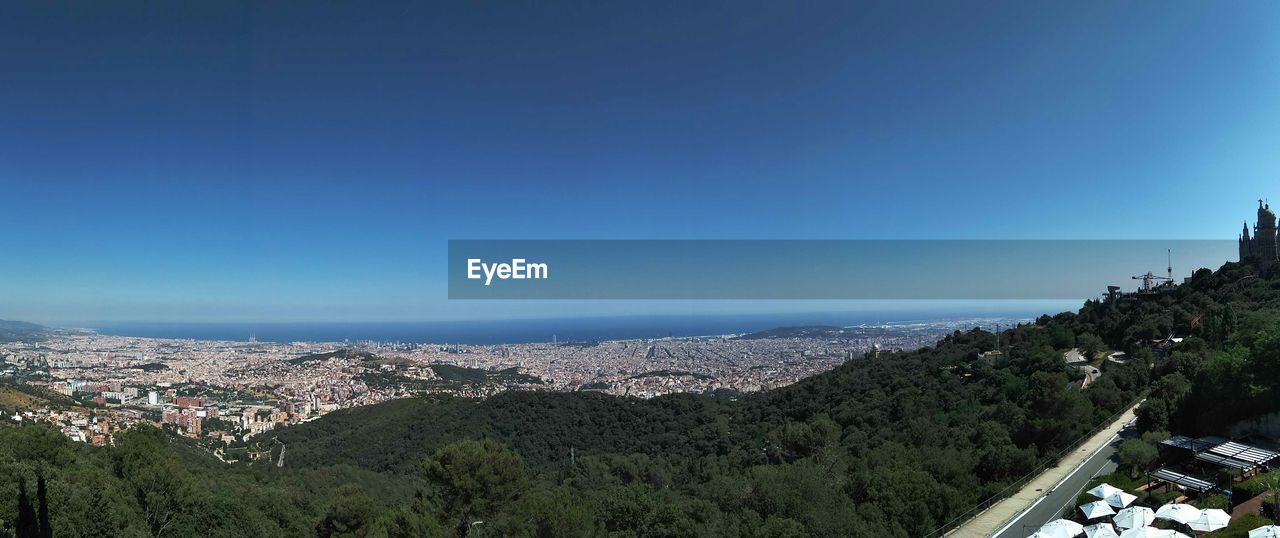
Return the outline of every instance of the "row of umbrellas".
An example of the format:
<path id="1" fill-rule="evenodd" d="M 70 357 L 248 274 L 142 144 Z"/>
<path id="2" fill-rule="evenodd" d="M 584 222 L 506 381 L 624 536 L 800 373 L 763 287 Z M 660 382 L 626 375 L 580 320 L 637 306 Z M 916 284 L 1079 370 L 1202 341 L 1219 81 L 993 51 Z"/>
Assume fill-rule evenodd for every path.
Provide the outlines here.
<path id="1" fill-rule="evenodd" d="M 1155 519 L 1166 519 L 1185 524 L 1196 532 L 1213 532 L 1229 525 L 1230 516 L 1220 509 L 1197 510 L 1189 505 L 1169 504 L 1155 511 L 1145 507 L 1126 508 L 1116 515 L 1114 527 L 1111 523 L 1101 523 L 1085 526 L 1070 520 L 1060 519 L 1047 523 L 1028 538 L 1073 538 L 1083 534 L 1090 538 L 1191 538 L 1179 531 L 1150 527 Z M 1249 538 L 1280 538 L 1280 526 L 1270 525 L 1249 531 Z M 1190 519 L 1192 509 L 1198 514 Z"/>
<path id="2" fill-rule="evenodd" d="M 1128 529 L 1150 525 L 1156 519 L 1161 519 L 1173 521 L 1186 525 L 1198 532 L 1211 532 L 1222 528 L 1228 525 L 1230 521 L 1230 515 L 1220 509 L 1206 509 L 1202 510 L 1188 504 L 1166 504 L 1153 511 L 1149 508 L 1143 507 L 1131 507 L 1120 511 L 1113 520 L 1117 527 Z"/>
<path id="3" fill-rule="evenodd" d="M 1110 524 L 1102 523 L 1083 527 L 1083 532 L 1090 538 L 1189 538 L 1185 534 L 1172 530 L 1149 527 L 1142 527 L 1126 530 L 1117 535 Z M 1248 538 L 1280 538 L 1280 526 L 1270 525 L 1249 531 Z M 1054 535 L 1041 535 L 1037 533 L 1034 538 L 1048 538 Z"/>
<path id="4" fill-rule="evenodd" d="M 1121 530 L 1118 534 L 1115 526 L 1109 523 L 1100 523 L 1087 526 L 1065 519 L 1060 519 L 1048 523 L 1028 538 L 1073 538 L 1083 534 L 1090 538 L 1191 538 L 1184 534 L 1173 530 L 1159 529 L 1145 525 Z"/>
<path id="5" fill-rule="evenodd" d="M 1156 519 L 1170 520 L 1187 526 L 1195 532 L 1212 532 L 1226 527 L 1230 522 L 1230 515 L 1220 509 L 1199 509 L 1191 505 L 1175 503 L 1163 505 L 1156 510 L 1140 506 L 1128 507 L 1137 497 L 1107 484 L 1102 484 L 1087 492 L 1101 500 L 1084 504 L 1079 507 L 1086 518 L 1091 519 L 1113 515 L 1114 526 L 1110 523 L 1100 523 L 1087 526 L 1065 519 L 1060 519 L 1047 523 L 1029 538 L 1073 538 L 1083 534 L 1090 538 L 1190 538 L 1174 530 L 1154 528 L 1150 526 Z M 1267 526 L 1250 531 L 1249 538 L 1280 538 L 1280 526 Z M 1118 512 L 1114 508 L 1122 508 Z"/>

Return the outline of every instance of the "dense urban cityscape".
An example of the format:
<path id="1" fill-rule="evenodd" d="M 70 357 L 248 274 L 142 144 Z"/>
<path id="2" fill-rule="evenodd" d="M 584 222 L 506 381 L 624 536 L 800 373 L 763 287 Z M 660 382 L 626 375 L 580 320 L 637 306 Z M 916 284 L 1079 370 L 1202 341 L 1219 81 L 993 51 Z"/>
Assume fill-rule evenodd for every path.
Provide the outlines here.
<path id="1" fill-rule="evenodd" d="M 65 397 L 62 404 L 11 412 L 8 421 L 52 423 L 73 440 L 100 445 L 111 443 L 113 433 L 137 423 L 157 424 L 194 439 L 228 460 L 244 457 L 243 443 L 253 436 L 286 425 L 310 420 L 336 410 L 435 392 L 480 399 L 505 390 L 595 391 L 644 398 L 679 392 L 753 392 L 781 387 L 883 349 L 908 350 L 926 346 L 954 330 L 1015 324 L 1019 320 L 983 318 L 837 327 L 794 327 L 743 335 L 580 342 L 551 342 L 499 345 L 427 344 L 364 341 L 352 343 L 221 341 L 110 336 L 87 330 L 54 330 L 36 338 L 0 344 L 0 375 L 26 387 Z"/>

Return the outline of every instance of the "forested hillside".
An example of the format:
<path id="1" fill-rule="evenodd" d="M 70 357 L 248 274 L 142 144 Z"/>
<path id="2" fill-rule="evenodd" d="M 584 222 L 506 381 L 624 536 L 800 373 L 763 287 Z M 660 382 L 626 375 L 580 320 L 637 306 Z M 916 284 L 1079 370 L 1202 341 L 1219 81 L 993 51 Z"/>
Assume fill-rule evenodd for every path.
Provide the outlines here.
<path id="1" fill-rule="evenodd" d="M 979 357 L 995 346 L 995 335 L 981 330 L 954 333 L 928 349 L 860 358 L 786 388 L 737 398 L 702 395 L 676 395 L 644 400 L 589 393 L 511 392 L 483 400 L 428 396 L 347 410 L 255 440 L 272 461 L 227 465 L 177 439 L 146 427 L 121 435 L 117 447 L 97 448 L 73 444 L 43 427 L 0 429 L 0 516 L 10 528 L 39 528 L 38 503 L 34 490 L 40 477 L 46 478 L 48 517 L 55 535 L 188 536 L 415 536 L 419 535 L 820 536 L 915 537 L 927 535 L 998 492 L 1150 390 L 1141 418 L 1144 427 L 1208 432 L 1234 419 L 1274 410 L 1280 394 L 1280 279 L 1259 276 L 1252 266 L 1230 263 L 1217 272 L 1199 270 L 1189 283 L 1164 296 L 1085 304 L 1079 312 L 1058 314 L 1004 332 L 1000 356 Z M 1104 376 L 1082 391 L 1078 371 L 1064 362 L 1063 351 L 1075 347 L 1101 362 L 1109 350 L 1128 351 L 1128 363 L 1103 363 Z M 19 510 L 22 481 L 30 510 Z M 281 448 L 287 452 L 284 468 L 275 466 Z M 1177 345 L 1167 339 L 1172 335 L 1188 337 Z"/>
<path id="2" fill-rule="evenodd" d="M 436 448 L 462 438 L 491 438 L 521 455 L 538 486 L 565 488 L 574 505 L 589 507 L 585 529 L 649 535 L 714 532 L 734 534 L 770 521 L 783 528 L 823 535 L 916 536 L 926 534 L 1034 468 L 1046 455 L 1057 451 L 1127 404 L 1146 383 L 1146 366 L 1138 362 L 1112 371 L 1085 393 L 1076 388 L 1053 338 L 1075 338 L 1070 329 L 1055 329 L 1067 322 L 1047 320 L 1048 325 L 1009 332 L 1008 358 L 989 365 L 975 357 L 994 348 L 995 335 L 982 331 L 956 333 L 931 349 L 852 361 L 835 370 L 786 388 L 736 400 L 685 394 L 642 401 L 601 395 L 530 392 L 507 393 L 479 402 L 447 398 L 412 399 L 334 413 L 319 421 L 279 433 L 274 439 L 288 446 L 289 465 L 316 468 L 345 463 L 381 472 L 412 473 L 432 458 Z M 448 513 L 436 515 L 452 525 Z"/>

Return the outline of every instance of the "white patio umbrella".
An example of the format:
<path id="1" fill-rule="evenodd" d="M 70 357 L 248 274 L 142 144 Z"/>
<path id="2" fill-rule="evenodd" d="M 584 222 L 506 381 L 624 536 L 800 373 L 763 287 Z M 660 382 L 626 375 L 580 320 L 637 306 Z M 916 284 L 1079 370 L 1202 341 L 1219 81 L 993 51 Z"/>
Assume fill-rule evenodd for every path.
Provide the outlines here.
<path id="1" fill-rule="evenodd" d="M 1149 508 L 1139 506 L 1124 509 L 1118 512 L 1113 519 L 1116 526 L 1122 529 L 1128 529 L 1144 527 L 1151 524 L 1154 520 L 1154 512 Z"/>
<path id="2" fill-rule="evenodd" d="M 1115 514 L 1115 512 L 1109 504 L 1105 501 L 1100 500 L 1080 505 L 1079 508 L 1086 518 L 1090 520 Z"/>
<path id="3" fill-rule="evenodd" d="M 1160 506 L 1155 513 L 1155 518 L 1175 521 L 1179 523 L 1186 524 L 1199 518 L 1200 516 L 1200 510 L 1193 506 L 1188 504 L 1173 503 Z"/>
<path id="4" fill-rule="evenodd" d="M 1201 511 L 1199 518 L 1186 524 L 1193 530 L 1199 532 L 1212 532 L 1226 527 L 1230 522 L 1231 516 L 1221 509 L 1206 509 Z"/>
<path id="5" fill-rule="evenodd" d="M 1153 527 L 1141 527 L 1133 529 L 1129 529 L 1120 534 L 1120 538 L 1192 538 L 1182 533 L 1174 530 L 1165 529 L 1161 529 Z"/>
<path id="6" fill-rule="evenodd" d="M 1124 491 L 1117 491 L 1105 497 L 1105 501 L 1112 506 L 1116 508 L 1122 508 L 1126 507 L 1137 499 L 1137 496 L 1128 493 Z"/>
<path id="7" fill-rule="evenodd" d="M 1046 523 L 1037 531 L 1053 538 L 1073 538 L 1083 533 L 1083 526 L 1076 522 L 1064 519 L 1059 519 Z"/>
<path id="8" fill-rule="evenodd" d="M 1127 529 L 1120 534 L 1120 538 L 1170 538 L 1174 536 L 1174 531 L 1146 526 Z"/>
<path id="9" fill-rule="evenodd" d="M 1273 525 L 1269 525 L 1250 530 L 1247 538 L 1280 538 L 1280 526 Z"/>
<path id="10" fill-rule="evenodd" d="M 1122 490 L 1106 483 L 1103 483 L 1088 491 L 1087 493 L 1101 499 L 1105 499 L 1113 494 L 1117 492 L 1121 492 Z"/>
<path id="11" fill-rule="evenodd" d="M 1098 523 L 1100 524 L 1091 525 L 1084 527 L 1084 531 L 1087 537 L 1088 538 L 1118 538 L 1119 536 L 1112 525 L 1108 523 Z"/>

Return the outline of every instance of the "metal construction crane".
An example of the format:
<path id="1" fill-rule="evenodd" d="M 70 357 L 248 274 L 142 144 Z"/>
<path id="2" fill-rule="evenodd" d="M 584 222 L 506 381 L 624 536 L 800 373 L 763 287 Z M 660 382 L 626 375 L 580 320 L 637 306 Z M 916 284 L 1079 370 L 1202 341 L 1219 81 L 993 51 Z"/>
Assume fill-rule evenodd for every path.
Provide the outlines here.
<path id="1" fill-rule="evenodd" d="M 1172 286 L 1174 280 L 1172 274 L 1171 249 L 1167 249 L 1167 276 L 1158 276 L 1150 271 L 1143 275 L 1137 275 L 1130 278 L 1144 281 L 1139 292 L 1150 292 L 1155 290 L 1155 288 L 1166 284 Z"/>
<path id="2" fill-rule="evenodd" d="M 1142 280 L 1143 284 L 1139 290 L 1141 292 L 1149 292 L 1154 290 L 1153 282 L 1160 281 L 1172 281 L 1172 277 L 1158 276 L 1149 271 L 1145 274 L 1131 277 L 1133 279 Z"/>

